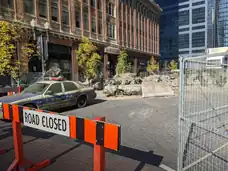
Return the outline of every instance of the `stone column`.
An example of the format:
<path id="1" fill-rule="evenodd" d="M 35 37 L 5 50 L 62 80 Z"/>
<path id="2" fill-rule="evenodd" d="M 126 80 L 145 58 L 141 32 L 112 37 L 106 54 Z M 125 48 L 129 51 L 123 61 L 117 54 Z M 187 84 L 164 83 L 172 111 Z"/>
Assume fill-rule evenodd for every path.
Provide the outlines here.
<path id="1" fill-rule="evenodd" d="M 137 73 L 138 63 L 138 58 L 136 57 L 134 57 L 134 68 L 133 72 L 136 73 Z"/>
<path id="2" fill-rule="evenodd" d="M 106 0 L 102 0 L 102 7 L 103 11 L 102 9 L 103 15 L 102 14 L 103 18 L 103 25 L 102 23 L 103 37 L 104 41 L 108 40 L 107 39 L 107 20 L 106 5 Z"/>
<path id="3" fill-rule="evenodd" d="M 52 15 L 51 12 L 51 0 L 47 0 L 47 20 L 51 27 L 52 16 L 50 15 Z"/>
<path id="4" fill-rule="evenodd" d="M 88 3 L 88 19 L 89 33 L 89 38 L 91 38 L 92 30 L 92 23 L 91 10 L 91 1 L 89 0 Z"/>
<path id="5" fill-rule="evenodd" d="M 81 14 L 81 24 L 80 22 L 81 26 L 81 33 L 83 37 L 84 33 L 84 15 L 83 17 L 84 11 L 84 7 L 83 0 L 81 0 L 80 4 L 81 3 L 80 9 L 82 10 L 80 10 Z"/>
<path id="6" fill-rule="evenodd" d="M 70 33 L 75 33 L 76 30 L 75 29 L 76 26 L 75 21 L 75 7 L 74 9 L 75 4 L 74 6 L 75 1 L 73 0 L 68 0 L 68 7 L 69 15 L 69 19 Z"/>
<path id="7" fill-rule="evenodd" d="M 116 14 L 115 18 L 116 22 L 116 36 L 117 44 L 119 45 L 120 44 L 120 40 L 119 27 L 119 20 L 120 22 L 119 15 L 119 9 L 120 11 L 119 6 L 119 0 L 116 0 L 115 5 L 116 3 Z"/>
<path id="8" fill-rule="evenodd" d="M 138 41 L 136 42 L 138 42 L 138 46 L 137 49 L 140 50 L 141 42 L 140 38 L 141 40 L 140 36 L 140 30 L 141 18 L 139 12 L 138 15 L 137 21 L 138 29 L 138 33 L 137 37 Z"/>
<path id="9" fill-rule="evenodd" d="M 17 19 L 19 19 L 19 20 L 24 18 L 24 0 L 17 0 L 13 3 L 18 5 L 16 7 L 17 9 Z"/>
<path id="10" fill-rule="evenodd" d="M 34 9 L 35 19 L 38 24 L 39 22 L 39 7 L 38 0 L 34 0 Z"/>
<path id="11" fill-rule="evenodd" d="M 146 45 L 147 43 L 146 47 L 146 51 L 149 52 L 150 52 L 150 21 L 148 17 L 147 20 L 147 25 L 146 23 L 147 27 L 147 42 Z"/>
<path id="12" fill-rule="evenodd" d="M 124 29 L 124 6 L 122 1 L 121 4 L 121 10 L 122 24 L 122 46 L 125 46 L 125 42 Z"/>
<path id="13" fill-rule="evenodd" d="M 71 70 L 72 74 L 71 72 L 72 76 L 72 80 L 74 81 L 78 81 L 79 80 L 78 67 L 78 62 L 76 58 L 76 51 L 78 47 L 79 46 L 75 43 L 73 43 L 72 46 L 71 54 L 72 66 L 72 72 Z"/>
<path id="14" fill-rule="evenodd" d="M 138 27 L 137 23 L 136 14 L 136 9 L 134 9 L 134 15 L 133 13 L 134 17 L 134 48 L 138 49 L 137 48 L 137 45 L 136 47 L 137 43 L 137 25 Z"/>
<path id="15" fill-rule="evenodd" d="M 129 37 L 128 32 L 128 7 L 129 6 L 125 5 L 126 16 L 125 17 L 126 26 L 125 30 L 126 38 L 126 45 L 128 48 L 128 35 Z"/>
<path id="16" fill-rule="evenodd" d="M 58 9 L 59 9 L 58 13 L 58 17 L 59 21 L 58 19 L 59 23 L 60 31 L 62 31 L 62 0 L 58 0 Z"/>
<path id="17" fill-rule="evenodd" d="M 96 7 L 95 12 L 96 18 L 95 16 L 96 20 L 95 18 L 96 22 L 96 38 L 98 39 L 99 38 L 98 34 L 99 34 L 98 30 L 99 28 L 99 24 L 98 11 L 98 3 L 96 0 Z"/>
<path id="18" fill-rule="evenodd" d="M 130 12 L 129 10 L 130 18 L 130 23 L 129 21 L 130 25 L 129 23 L 130 29 L 130 36 L 129 34 L 130 38 L 130 48 L 134 47 L 132 45 L 132 8 L 131 7 L 129 8 Z"/>
<path id="19" fill-rule="evenodd" d="M 105 53 L 104 56 L 104 80 L 107 80 L 108 78 L 108 64 L 107 66 L 108 60 L 108 54 Z"/>

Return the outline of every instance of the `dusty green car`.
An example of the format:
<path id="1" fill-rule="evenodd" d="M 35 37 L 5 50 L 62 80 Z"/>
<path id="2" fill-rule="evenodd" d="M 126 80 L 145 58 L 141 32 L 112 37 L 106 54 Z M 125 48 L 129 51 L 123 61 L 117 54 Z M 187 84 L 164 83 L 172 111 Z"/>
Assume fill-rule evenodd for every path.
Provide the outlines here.
<path id="1" fill-rule="evenodd" d="M 59 109 L 67 107 L 75 106 L 79 108 L 86 107 L 87 103 L 96 98 L 96 94 L 93 88 L 83 86 L 83 85 L 77 82 L 71 81 L 51 81 L 47 80 L 49 81 L 40 81 L 33 84 L 27 88 L 23 90 L 20 94 L 16 94 L 11 96 L 5 96 L 0 98 L 0 108 L 2 104 L 2 103 L 17 104 L 24 106 L 40 109 L 52 111 L 53 110 Z"/>

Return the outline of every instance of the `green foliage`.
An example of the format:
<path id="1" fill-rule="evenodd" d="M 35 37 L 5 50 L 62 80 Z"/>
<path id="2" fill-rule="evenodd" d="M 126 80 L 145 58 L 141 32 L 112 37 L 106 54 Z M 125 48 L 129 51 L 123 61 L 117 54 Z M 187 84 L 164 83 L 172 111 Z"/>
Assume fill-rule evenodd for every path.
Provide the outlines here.
<path id="1" fill-rule="evenodd" d="M 118 57 L 118 59 L 116 67 L 116 71 L 117 75 L 129 72 L 131 71 L 131 65 L 132 64 L 128 63 L 127 59 L 128 55 L 126 51 L 124 50 L 123 50 Z"/>
<path id="2" fill-rule="evenodd" d="M 159 62 L 157 62 L 153 56 L 152 56 L 150 60 L 147 65 L 147 72 L 152 73 L 155 71 L 157 71 L 159 68 Z"/>
<path id="3" fill-rule="evenodd" d="M 30 56 L 34 53 L 35 49 L 33 44 L 29 43 L 29 42 L 27 38 L 29 37 L 25 36 L 25 32 L 29 33 L 29 31 L 22 29 L 21 25 L 17 23 L 10 23 L 6 21 L 0 21 L 0 62 L 1 60 L 0 67 L 0 75 L 10 75 L 14 78 L 16 78 L 20 75 L 18 75 L 20 69 L 23 68 L 23 70 L 28 63 L 28 56 Z M 19 61 L 17 58 L 16 48 L 16 44 L 18 41 L 21 45 L 19 56 Z"/>
<path id="4" fill-rule="evenodd" d="M 177 68 L 177 62 L 176 62 L 173 60 L 169 63 L 168 68 L 171 70 L 176 70 Z"/>
<path id="5" fill-rule="evenodd" d="M 97 52 L 97 48 L 88 38 L 84 37 L 82 39 L 82 44 L 81 42 L 78 49 L 76 52 L 76 58 L 78 62 L 78 64 L 81 70 L 86 77 L 88 79 L 92 79 L 96 77 L 98 72 L 98 67 L 100 63 L 101 57 Z"/>

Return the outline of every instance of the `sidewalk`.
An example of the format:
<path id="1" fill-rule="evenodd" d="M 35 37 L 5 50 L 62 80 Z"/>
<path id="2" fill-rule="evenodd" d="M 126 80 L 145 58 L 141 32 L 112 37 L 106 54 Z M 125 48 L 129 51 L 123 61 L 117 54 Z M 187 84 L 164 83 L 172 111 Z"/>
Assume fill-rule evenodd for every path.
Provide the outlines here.
<path id="1" fill-rule="evenodd" d="M 48 171 L 60 171 L 65 170 L 70 171 L 77 170 L 84 171 L 88 171 L 93 170 L 93 148 L 89 146 L 80 144 L 73 141 L 72 139 L 43 132 L 28 128 L 29 129 L 23 129 L 24 151 L 26 158 L 34 162 L 38 162 L 43 160 L 52 158 L 55 162 L 51 164 L 51 165 L 41 170 Z M 144 164 L 145 160 L 150 161 L 156 163 L 159 157 L 152 153 L 148 152 L 144 152 L 136 149 L 134 150 L 130 148 L 126 147 L 122 150 L 121 155 L 113 154 L 109 152 L 106 153 L 106 171 L 126 170 L 127 171 L 165 171 L 162 169 L 157 167 L 150 164 Z M 9 149 L 9 151 L 5 154 L 0 156 L 0 170 L 3 171 L 7 170 L 7 168 L 12 162 L 14 157 L 13 144 L 12 129 L 11 131 L 10 123 L 4 123 L 0 120 L 0 148 Z M 143 153 L 146 156 L 142 156 Z M 141 158 L 141 161 L 137 160 Z"/>

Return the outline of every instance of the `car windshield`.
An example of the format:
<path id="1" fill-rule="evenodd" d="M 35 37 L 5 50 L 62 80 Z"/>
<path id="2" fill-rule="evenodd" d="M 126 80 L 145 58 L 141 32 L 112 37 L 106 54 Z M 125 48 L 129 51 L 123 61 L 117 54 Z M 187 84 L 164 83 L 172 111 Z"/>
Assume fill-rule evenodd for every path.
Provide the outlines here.
<path id="1" fill-rule="evenodd" d="M 22 93 L 29 93 L 40 94 L 44 92 L 48 87 L 50 84 L 44 83 L 36 83 L 32 85 L 25 89 Z"/>

